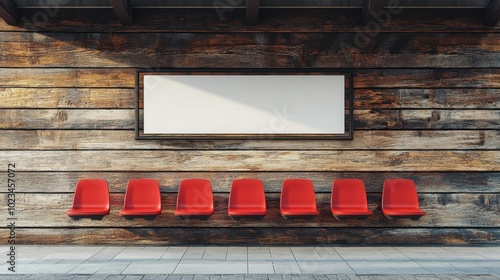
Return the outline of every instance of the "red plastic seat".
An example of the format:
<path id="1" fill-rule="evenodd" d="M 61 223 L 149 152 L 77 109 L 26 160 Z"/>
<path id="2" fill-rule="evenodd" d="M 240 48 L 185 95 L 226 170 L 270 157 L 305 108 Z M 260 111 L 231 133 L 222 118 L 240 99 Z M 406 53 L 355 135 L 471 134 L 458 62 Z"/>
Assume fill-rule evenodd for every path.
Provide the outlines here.
<path id="1" fill-rule="evenodd" d="M 122 216 L 142 216 L 157 215 L 161 214 L 161 195 L 158 181 L 153 179 L 133 179 L 129 181 L 124 202 L 124 208 L 118 213 Z"/>
<path id="2" fill-rule="evenodd" d="M 177 216 L 209 216 L 214 214 L 213 196 L 211 184 L 209 180 L 201 179 L 187 179 L 181 181 L 177 198 L 177 205 L 174 214 Z"/>
<path id="3" fill-rule="evenodd" d="M 262 181 L 257 179 L 237 179 L 233 181 L 230 193 L 228 208 L 228 215 L 232 217 L 251 216 L 263 216 L 267 214 L 265 195 Z"/>
<path id="4" fill-rule="evenodd" d="M 305 179 L 288 179 L 283 182 L 280 200 L 280 209 L 281 213 L 285 218 L 289 217 L 306 216 L 315 216 L 319 214 L 319 211 L 317 209 L 315 193 L 313 184 L 311 180 Z"/>
<path id="5" fill-rule="evenodd" d="M 339 179 L 334 181 L 332 189 L 331 202 L 331 209 L 332 213 L 337 219 L 351 217 L 366 218 L 374 213 L 368 209 L 367 199 L 365 187 L 363 181 L 359 179 Z"/>
<path id="6" fill-rule="evenodd" d="M 405 217 L 415 219 L 417 219 L 427 214 L 426 212 L 421 210 L 419 206 L 418 196 L 416 190 L 413 180 L 407 179 L 387 179 L 384 183 L 382 198 L 382 208 L 383 214 L 390 218 Z"/>
<path id="7" fill-rule="evenodd" d="M 108 215 L 110 212 L 110 202 L 108 184 L 106 180 L 100 179 L 83 179 L 78 181 L 76 188 L 71 210 L 67 210 L 66 214 L 71 217 L 86 216 L 99 216 Z"/>

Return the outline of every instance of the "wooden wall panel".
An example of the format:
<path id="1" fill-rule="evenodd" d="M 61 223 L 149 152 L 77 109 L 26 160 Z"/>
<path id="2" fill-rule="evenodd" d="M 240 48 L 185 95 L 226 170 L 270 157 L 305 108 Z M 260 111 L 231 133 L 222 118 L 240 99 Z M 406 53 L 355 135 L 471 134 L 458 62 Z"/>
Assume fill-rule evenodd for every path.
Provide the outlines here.
<path id="1" fill-rule="evenodd" d="M 236 150 L 218 151 L 160 151 L 138 150 L 114 151 L 6 151 L 0 154 L 0 162 L 18 163 L 18 171 L 217 171 L 221 172 L 230 171 L 372 171 L 444 171 L 500 171 L 500 158 L 497 151 L 345 151 L 240 151 Z"/>
<path id="2" fill-rule="evenodd" d="M 500 88 L 500 69 L 491 69 L 486 69 L 368 69 L 360 69 L 355 71 L 354 82 L 354 88 L 464 88 Z M 23 87 L 32 88 L 36 87 L 91 88 L 135 88 L 135 70 L 112 68 L 107 69 L 65 68 L 0 68 L 0 87 Z M 254 59 L 253 64 L 243 65 L 236 64 L 232 67 L 277 67 L 294 67 L 294 65 L 261 63 Z M 218 68 L 225 67 L 220 62 L 208 65 L 202 65 L 198 67 L 209 67 Z M 185 67 L 192 67 L 196 65 L 186 64 Z"/>
<path id="3" fill-rule="evenodd" d="M 354 124 L 357 129 L 371 130 L 376 129 L 500 129 L 500 110 L 465 110 L 461 111 L 451 110 L 354 110 Z M 105 109 L 101 110 L 93 109 L 61 109 L 57 110 L 37 109 L 13 109 L 4 110 L 0 109 L 0 116 L 4 121 L 0 126 L 0 128 L 35 129 L 124 129 L 134 130 L 135 112 L 131 109 Z"/>
<path id="4" fill-rule="evenodd" d="M 169 67 L 196 60 L 196 67 L 234 67 L 233 65 L 264 67 L 268 66 L 289 67 L 299 66 L 341 68 L 419 68 L 434 64 L 442 68 L 471 68 L 500 67 L 500 53 L 497 34 L 455 34 L 451 36 L 444 36 L 438 33 L 385 33 L 375 37 L 365 46 L 360 47 L 355 44 L 358 33 L 225 33 L 208 34 L 170 33 L 117 34 L 103 33 L 28 33 L 0 32 L 0 41 L 4 46 L 3 58 L 0 62 L 0 68 L 15 64 L 19 67 L 71 67 L 75 65 L 79 67 L 141 67 L 146 68 Z M 155 52 L 147 51 L 155 48 Z M 125 43 L 127 50 L 124 54 Z"/>
<path id="5" fill-rule="evenodd" d="M 16 232 L 17 239 L 23 244 L 99 244 L 122 245 L 126 244 L 149 245 L 174 245 L 199 244 L 204 245 L 209 244 L 226 246 L 231 245 L 250 245 L 273 244 L 287 245 L 318 244 L 390 244 L 394 245 L 423 244 L 480 244 L 487 243 L 493 245 L 500 245 L 500 230 L 496 228 L 370 228 L 353 229 L 349 228 L 316 228 L 222 228 L 218 231 L 211 228 L 160 228 L 47 228 L 18 228 Z M 8 234 L 7 229 L 1 228 L 0 232 L 4 235 Z"/>
<path id="6" fill-rule="evenodd" d="M 26 31 L 77 32 L 188 32 L 201 32 L 205 33 L 220 32 L 336 32 L 365 32 L 365 25 L 360 23 L 360 9 L 261 9 L 258 26 L 249 26 L 245 24 L 245 12 L 237 9 L 230 12 L 224 13 L 224 19 L 219 18 L 215 9 L 172 9 L 152 11 L 152 9 L 134 9 L 134 25 L 122 25 L 111 9 L 86 11 L 81 9 L 71 9 L 59 10 L 54 16 L 50 16 L 45 20 L 38 19 L 34 16 L 39 10 L 23 9 L 21 16 L 21 27 L 7 25 L 4 21 L 0 22 L 0 31 Z M 456 33 L 471 32 L 500 32 L 500 26 L 487 27 L 483 25 L 483 11 L 479 9 L 458 9 L 453 11 L 438 9 L 408 9 L 397 15 L 392 15 L 390 21 L 382 28 L 380 32 L 452 32 Z"/>
<path id="7" fill-rule="evenodd" d="M 19 225 L 16 233 L 22 244 L 298 244 L 325 243 L 457 244 L 476 243 L 498 244 L 500 239 L 500 48 L 500 26 L 486 27 L 482 25 L 482 12 L 473 10 L 406 12 L 397 15 L 362 47 L 354 43 L 365 33 L 357 10 L 320 10 L 263 10 L 257 27 L 244 25 L 244 12 L 229 13 L 223 22 L 214 11 L 198 10 L 135 11 L 135 25 L 122 26 L 111 11 L 97 10 L 90 16 L 80 10 L 60 10 L 46 22 L 33 22 L 34 10 L 22 10 L 20 26 L 9 26 L 0 20 L 0 164 L 16 163 L 16 207 Z M 354 71 L 354 141 L 310 140 L 290 141 L 266 139 L 192 141 L 188 140 L 138 141 L 134 140 L 135 74 L 137 68 L 148 68 L 153 71 L 158 67 L 187 68 L 333 68 Z M 380 204 L 383 181 L 388 178 L 412 178 L 416 183 L 421 205 L 429 214 L 418 221 L 404 220 L 390 221 L 381 214 Z M 77 181 L 83 178 L 105 178 L 110 184 L 113 213 L 101 220 L 72 220 L 64 214 L 70 206 Z M 160 181 L 165 212 L 153 221 L 142 219 L 126 220 L 118 215 L 127 182 L 133 178 L 154 178 Z M 359 178 L 365 181 L 370 207 L 376 213 L 367 220 L 336 221 L 329 213 L 329 203 L 332 181 L 338 178 Z M 216 201 L 216 214 L 208 220 L 177 220 L 172 213 L 179 182 L 187 178 L 206 178 L 212 180 Z M 261 220 L 233 220 L 227 217 L 227 199 L 231 181 L 237 178 L 258 178 L 264 181 L 268 199 L 269 214 Z M 310 178 L 315 184 L 321 215 L 313 220 L 284 220 L 278 212 L 281 183 L 288 178 Z M 0 201 L 5 201 L 7 189 L 0 189 Z M 0 211 L 4 212 L 7 205 L 3 202 Z"/>
<path id="8" fill-rule="evenodd" d="M 500 103 L 498 99 L 500 92 L 499 88 L 481 89 L 442 88 L 430 89 L 413 89 L 409 88 L 395 89 L 363 89 L 354 89 L 354 107 L 358 110 L 401 109 L 500 109 Z M 44 109 L 57 108 L 63 109 L 67 108 L 94 109 L 135 109 L 135 90 L 126 88 L 113 88 L 109 89 L 95 88 L 0 88 L 1 108 L 9 109 L 34 108 Z M 144 108 L 141 101 L 140 108 Z M 38 102 L 33 102 L 34 98 Z"/>
<path id="9" fill-rule="evenodd" d="M 360 130 L 354 131 L 354 139 L 349 141 L 314 140 L 306 141 L 266 140 L 218 140 L 204 141 L 198 140 L 194 141 L 184 140 L 158 140 L 138 141 L 134 140 L 135 132 L 131 130 L 28 130 L 24 129 L 9 130 L 2 130 L 2 136 L 0 140 L 0 149 L 9 150 L 86 150 L 90 149 L 101 150 L 121 150 L 125 149 L 136 150 L 142 149 L 155 150 L 196 150 L 200 149 L 235 150 L 425 150 L 431 147 L 436 150 L 496 150 L 500 148 L 500 131 L 496 130 L 371 130 Z"/>
<path id="10" fill-rule="evenodd" d="M 228 192 L 233 180 L 240 178 L 260 178 L 264 183 L 265 192 L 280 193 L 283 180 L 293 178 L 307 178 L 313 181 L 316 193 L 331 193 L 332 183 L 335 179 L 348 178 L 358 178 L 364 180 L 366 192 L 380 193 L 385 179 L 392 178 L 408 178 L 414 180 L 419 193 L 488 193 L 500 193 L 500 172 L 333 172 L 306 172 L 302 171 L 292 172 L 245 171 L 223 172 L 180 172 L 176 171 L 168 172 L 104 172 L 100 171 L 88 172 L 34 172 L 18 172 L 17 179 L 19 183 L 17 193 L 68 193 L 72 194 L 79 179 L 88 178 L 102 178 L 107 180 L 111 193 L 124 193 L 129 180 L 136 178 L 153 178 L 159 181 L 162 193 L 177 193 L 180 181 L 189 178 L 203 178 L 211 180 L 213 191 L 219 193 Z"/>
<path id="11" fill-rule="evenodd" d="M 320 215 L 313 219 L 299 219 L 287 220 L 282 217 L 279 210 L 279 193 L 266 193 L 267 215 L 260 219 L 249 218 L 233 219 L 227 215 L 228 193 L 214 193 L 214 202 L 215 214 L 207 220 L 193 218 L 182 220 L 176 218 L 173 214 L 175 208 L 176 194 L 163 194 L 162 199 L 162 214 L 150 219 L 140 218 L 126 219 L 118 215 L 118 211 L 123 207 L 124 194 L 111 194 L 111 213 L 100 220 L 86 218 L 80 219 L 71 219 L 64 213 L 71 208 L 72 194 L 17 194 L 17 220 L 16 225 L 20 227 L 113 227 L 117 225 L 124 227 L 202 227 L 225 228 L 246 227 L 250 228 L 267 227 L 345 227 L 349 228 L 368 227 L 431 227 L 438 228 L 451 226 L 456 227 L 490 227 L 494 225 L 500 225 L 500 194 L 420 194 L 420 206 L 429 214 L 416 221 L 405 219 L 401 219 L 394 221 L 388 219 L 381 213 L 381 194 L 368 194 L 369 208 L 374 211 L 374 215 L 365 220 L 351 219 L 340 221 L 333 217 L 330 210 L 330 194 L 316 194 Z M 7 207 L 1 206 L 0 211 L 7 212 Z M 4 201 L 6 194 L 0 194 Z M 229 191 L 228 185 L 225 192 Z"/>

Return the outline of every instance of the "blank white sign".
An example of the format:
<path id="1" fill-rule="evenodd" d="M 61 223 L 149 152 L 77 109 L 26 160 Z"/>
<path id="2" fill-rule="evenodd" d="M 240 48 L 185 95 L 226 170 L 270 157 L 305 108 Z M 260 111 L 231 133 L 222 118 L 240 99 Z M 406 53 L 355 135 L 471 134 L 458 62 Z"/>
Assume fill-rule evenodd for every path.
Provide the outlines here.
<path id="1" fill-rule="evenodd" d="M 343 75 L 144 75 L 144 134 L 343 134 L 345 130 L 344 110 L 345 100 L 345 84 Z"/>

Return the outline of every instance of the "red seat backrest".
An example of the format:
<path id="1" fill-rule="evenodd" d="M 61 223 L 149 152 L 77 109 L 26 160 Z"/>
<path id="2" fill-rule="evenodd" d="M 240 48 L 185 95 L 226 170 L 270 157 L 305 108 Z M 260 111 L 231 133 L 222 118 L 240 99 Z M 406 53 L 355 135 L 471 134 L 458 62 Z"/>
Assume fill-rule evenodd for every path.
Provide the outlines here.
<path id="1" fill-rule="evenodd" d="M 82 179 L 78 181 L 76 188 L 73 203 L 73 209 L 81 209 L 87 207 L 96 207 L 109 208 L 109 193 L 108 184 L 106 180 L 100 179 Z"/>
<path id="2" fill-rule="evenodd" d="M 213 209 L 213 196 L 211 184 L 210 180 L 202 179 L 186 179 L 181 181 L 178 194 L 177 201 L 177 206 L 181 208 L 209 208 Z"/>
<path id="3" fill-rule="evenodd" d="M 233 207 L 265 207 L 265 195 L 262 181 L 257 179 L 237 179 L 233 181 L 230 193 L 229 205 Z"/>
<path id="4" fill-rule="evenodd" d="M 367 209 L 367 199 L 365 187 L 363 181 L 359 179 L 338 179 L 333 182 L 331 201 L 331 206 L 335 208 L 357 208 L 361 207 Z"/>
<path id="5" fill-rule="evenodd" d="M 124 209 L 131 209 L 139 207 L 153 207 L 157 209 L 161 209 L 161 197 L 158 180 L 152 179 L 133 179 L 129 181 L 126 193 Z"/>
<path id="6" fill-rule="evenodd" d="M 305 179 L 288 179 L 283 182 L 280 202 L 282 208 L 299 207 L 305 207 L 316 208 L 316 198 L 313 184 L 311 180 Z"/>
<path id="7" fill-rule="evenodd" d="M 419 203 L 415 185 L 413 180 L 407 179 L 387 179 L 384 183 L 382 199 L 382 207 L 395 208 L 414 208 L 419 209 Z"/>

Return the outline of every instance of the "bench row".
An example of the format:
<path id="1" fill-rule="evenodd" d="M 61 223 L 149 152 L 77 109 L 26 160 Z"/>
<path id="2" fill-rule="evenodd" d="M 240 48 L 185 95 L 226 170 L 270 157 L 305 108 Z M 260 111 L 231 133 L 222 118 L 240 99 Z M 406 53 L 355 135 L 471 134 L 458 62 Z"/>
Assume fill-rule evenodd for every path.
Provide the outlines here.
<path id="1" fill-rule="evenodd" d="M 382 194 L 382 208 L 383 214 L 390 218 L 399 217 L 405 217 L 417 219 L 427 213 L 419 208 L 418 197 L 414 182 L 408 179 L 387 179 L 384 183 Z M 366 192 L 363 181 L 358 179 L 338 179 L 333 182 L 331 197 L 331 213 L 338 219 L 351 217 L 366 218 L 374 213 L 368 209 Z M 232 182 L 229 198 L 228 209 L 228 215 L 232 217 L 259 217 L 267 214 L 266 201 L 263 182 L 257 179 L 237 179 Z M 109 190 L 107 181 L 102 179 L 82 179 L 77 183 L 72 208 L 65 213 L 71 217 L 100 216 L 109 214 L 110 210 Z M 214 214 L 214 203 L 211 182 L 205 179 L 187 179 L 181 181 L 177 197 L 175 215 L 180 217 L 199 216 L 209 216 Z M 128 184 L 126 191 L 123 209 L 118 213 L 123 216 L 149 216 L 161 214 L 161 196 L 159 182 L 153 179 L 131 179 Z M 280 211 L 285 218 L 294 217 L 313 217 L 319 214 L 316 203 L 315 191 L 312 181 L 307 179 L 288 179 L 283 182 L 280 200 Z"/>

